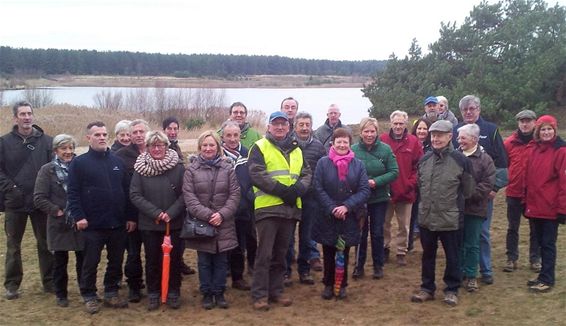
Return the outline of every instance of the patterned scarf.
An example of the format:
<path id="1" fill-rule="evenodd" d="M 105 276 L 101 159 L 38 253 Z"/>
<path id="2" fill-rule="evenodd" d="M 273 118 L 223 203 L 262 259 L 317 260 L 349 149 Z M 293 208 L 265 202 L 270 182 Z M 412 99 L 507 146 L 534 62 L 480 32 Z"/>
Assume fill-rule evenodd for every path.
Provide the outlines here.
<path id="1" fill-rule="evenodd" d="M 333 163 L 337 167 L 338 171 L 339 180 L 342 181 L 346 180 L 346 177 L 348 173 L 348 167 L 350 162 L 354 157 L 354 153 L 350 150 L 346 155 L 340 155 L 335 151 L 334 147 L 330 147 L 329 154 L 328 156 Z"/>
<path id="2" fill-rule="evenodd" d="M 178 155 L 175 150 L 168 149 L 166 153 L 164 158 L 160 160 L 153 159 L 149 153 L 145 152 L 139 155 L 134 166 L 134 170 L 140 174 L 140 175 L 149 177 L 154 176 L 160 175 L 173 168 L 178 164 L 179 160 Z"/>
<path id="3" fill-rule="evenodd" d="M 52 160 L 57 178 L 62 186 L 65 192 L 67 192 L 68 178 L 68 169 L 70 162 L 67 163 L 60 160 L 58 156 L 55 156 L 53 160 Z"/>

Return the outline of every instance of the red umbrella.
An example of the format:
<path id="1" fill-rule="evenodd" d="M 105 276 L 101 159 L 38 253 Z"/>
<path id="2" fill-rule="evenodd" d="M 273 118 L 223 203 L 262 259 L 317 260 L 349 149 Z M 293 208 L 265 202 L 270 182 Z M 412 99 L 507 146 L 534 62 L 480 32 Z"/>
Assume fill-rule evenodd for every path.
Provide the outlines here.
<path id="1" fill-rule="evenodd" d="M 163 256 L 161 286 L 161 301 L 164 305 L 166 302 L 168 291 L 169 280 L 170 266 L 170 253 L 173 247 L 171 243 L 170 232 L 169 228 L 169 224 L 167 221 L 166 226 L 166 233 L 163 240 L 162 246 Z"/>

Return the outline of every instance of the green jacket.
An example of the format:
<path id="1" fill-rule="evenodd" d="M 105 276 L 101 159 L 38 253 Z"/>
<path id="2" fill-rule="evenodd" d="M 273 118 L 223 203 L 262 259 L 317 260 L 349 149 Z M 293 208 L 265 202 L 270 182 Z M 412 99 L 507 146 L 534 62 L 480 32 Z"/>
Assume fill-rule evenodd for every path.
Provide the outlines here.
<path id="1" fill-rule="evenodd" d="M 367 172 L 368 178 L 373 179 L 376 183 L 376 188 L 370 188 L 371 192 L 368 200 L 368 204 L 388 201 L 390 197 L 390 183 L 396 179 L 399 173 L 399 171 L 396 159 L 389 145 L 382 142 L 377 138 L 370 151 L 361 139 L 359 143 L 352 146 L 352 151 L 355 153 L 355 157 L 361 160 L 364 164 Z"/>
<path id="2" fill-rule="evenodd" d="M 250 127 L 250 126 L 247 122 L 242 129 L 241 132 L 240 139 L 240 143 L 249 150 L 254 143 L 257 141 L 264 137 L 256 130 Z"/>

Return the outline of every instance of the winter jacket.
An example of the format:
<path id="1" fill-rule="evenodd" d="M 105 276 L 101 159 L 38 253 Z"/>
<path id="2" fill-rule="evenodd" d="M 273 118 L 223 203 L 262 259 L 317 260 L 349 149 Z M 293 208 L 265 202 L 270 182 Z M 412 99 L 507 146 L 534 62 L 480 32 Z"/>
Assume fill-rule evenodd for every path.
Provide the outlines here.
<path id="1" fill-rule="evenodd" d="M 185 161 L 183 153 L 179 145 L 178 140 L 172 140 L 174 141 L 170 141 L 170 143 L 169 148 L 174 150 L 177 154 L 179 159 L 179 162 L 183 163 Z"/>
<path id="2" fill-rule="evenodd" d="M 183 198 L 188 211 L 191 217 L 208 222 L 214 212 L 219 212 L 223 219 L 222 223 L 217 227 L 218 233 L 214 238 L 192 239 L 186 241 L 187 247 L 200 251 L 214 254 L 230 250 L 238 246 L 234 219 L 234 215 L 237 209 L 240 198 L 240 191 L 234 170 L 230 162 L 226 158 L 222 158 L 212 166 L 207 164 L 200 156 L 193 158 L 184 174 L 183 185 Z M 213 181 L 216 173 L 216 181 Z"/>
<path id="3" fill-rule="evenodd" d="M 438 120 L 444 120 L 448 121 L 452 123 L 453 127 L 458 125 L 458 120 L 454 114 L 451 110 L 447 109 L 445 112 L 438 114 L 437 119 Z M 422 117 L 424 119 L 428 119 L 426 112 Z"/>
<path id="4" fill-rule="evenodd" d="M 385 133 L 380 136 L 380 140 L 390 146 L 396 158 L 399 171 L 398 177 L 390 184 L 391 190 L 391 199 L 394 203 L 399 202 L 414 203 L 416 199 L 417 179 L 417 166 L 420 159 L 423 155 L 423 151 L 422 146 L 417 137 L 405 131 L 401 139 L 394 139 L 391 129 L 389 133 Z"/>
<path id="5" fill-rule="evenodd" d="M 453 231 L 463 228 L 464 200 L 470 197 L 474 190 L 475 184 L 472 173 L 471 162 L 460 152 L 455 150 L 450 143 L 446 148 L 440 150 L 433 150 L 426 153 L 419 163 L 418 174 L 418 181 L 420 196 L 418 222 L 420 226 L 432 231 Z"/>
<path id="6" fill-rule="evenodd" d="M 525 180 L 525 197 L 526 205 L 525 216 L 532 218 L 538 218 L 555 220 L 558 214 L 566 215 L 566 143 L 560 137 L 556 137 L 552 142 L 536 142 L 531 154 L 528 159 Z"/>
<path id="7" fill-rule="evenodd" d="M 350 163 L 348 167 L 348 173 L 346 181 L 339 181 L 337 168 L 329 158 L 326 156 L 319 161 L 315 172 L 314 181 L 315 192 L 320 204 L 321 210 L 321 214 L 317 214 L 314 221 L 312 231 L 312 236 L 315 241 L 324 245 L 334 246 L 339 235 L 345 240 L 347 246 L 353 246 L 359 244 L 361 235 L 359 224 L 359 212 L 363 207 L 369 197 L 370 189 L 367 181 L 368 179 L 364 165 L 359 159 L 354 158 Z M 345 221 L 337 220 L 332 214 L 332 210 L 340 205 L 344 205 L 349 209 Z"/>
<path id="8" fill-rule="evenodd" d="M 250 124 L 246 122 L 244 125 L 240 127 L 241 131 L 240 136 L 240 143 L 249 150 L 253 145 L 254 143 L 263 137 L 258 131 L 252 128 L 251 128 Z"/>
<path id="9" fill-rule="evenodd" d="M 30 213 L 34 209 L 33 200 L 34 187 L 36 180 L 37 174 L 41 167 L 50 161 L 53 156 L 52 147 L 52 138 L 44 133 L 40 127 L 33 125 L 33 132 L 29 137 L 25 138 L 17 132 L 17 126 L 14 126 L 11 132 L 0 137 L 0 191 L 4 192 L 4 206 L 7 211 L 22 212 Z"/>
<path id="10" fill-rule="evenodd" d="M 162 222 L 156 223 L 157 218 L 161 212 L 166 212 L 171 219 L 170 223 L 170 230 L 181 230 L 186 211 L 182 194 L 183 176 L 185 170 L 181 162 L 174 167 L 157 176 L 144 176 L 135 171 L 131 181 L 129 194 L 132 204 L 138 209 L 138 229 L 149 231 L 160 231 L 164 232 L 166 228 L 166 223 Z"/>
<path id="11" fill-rule="evenodd" d="M 137 144 L 132 143 L 131 144 L 120 149 L 114 154 L 122 160 L 125 167 L 130 177 L 134 174 L 134 165 L 137 159 L 140 154 Z"/>
<path id="12" fill-rule="evenodd" d="M 57 216 L 58 210 L 65 211 L 66 207 L 67 195 L 60 180 L 57 176 L 55 170 L 55 163 L 51 162 L 41 167 L 38 173 L 34 190 L 34 203 L 35 207 L 43 212 L 47 215 L 47 245 L 49 251 L 82 251 L 84 247 L 84 242 L 81 232 L 77 232 L 65 222 L 65 216 Z"/>
<path id="13" fill-rule="evenodd" d="M 467 156 L 472 166 L 472 172 L 476 186 L 471 197 L 465 200 L 465 206 L 464 213 L 467 215 L 472 215 L 487 218 L 487 210 L 490 192 L 492 191 L 495 180 L 496 169 L 492 159 L 483 149 L 479 144 L 477 150 L 469 156 Z"/>
<path id="14" fill-rule="evenodd" d="M 238 220 L 249 221 L 253 219 L 253 208 L 254 196 L 251 181 L 247 164 L 248 155 L 249 153 L 248 149 L 240 144 L 237 157 L 232 153 L 224 149 L 224 154 L 235 162 L 234 164 L 234 168 L 239 186 L 241 195 L 239 205 L 234 217 Z"/>
<path id="15" fill-rule="evenodd" d="M 119 150 L 125 147 L 127 147 L 126 146 L 117 141 L 115 141 L 110 148 L 110 151 L 114 153 L 115 153 Z"/>
<path id="16" fill-rule="evenodd" d="M 509 161 L 508 173 L 509 181 L 506 190 L 507 197 L 522 198 L 524 189 L 524 180 L 527 160 L 528 160 L 535 145 L 534 139 L 526 143 L 521 140 L 517 131 L 516 131 L 504 141 L 504 145 Z"/>
<path id="17" fill-rule="evenodd" d="M 76 221 L 86 218 L 88 225 L 87 230 L 98 229 L 113 229 L 125 227 L 127 221 L 137 221 L 136 211 L 129 200 L 129 177 L 121 160 L 108 150 L 101 152 L 95 151 L 90 148 L 88 152 L 73 159 L 69 168 L 69 180 L 67 196 L 67 208 L 72 218 Z"/>
<path id="18" fill-rule="evenodd" d="M 389 145 L 382 142 L 377 138 L 369 151 L 366 145 L 360 139 L 360 143 L 352 145 L 352 150 L 355 154 L 356 158 L 360 159 L 364 164 L 367 173 L 368 179 L 373 179 L 376 183 L 376 188 L 370 188 L 370 196 L 368 200 L 368 204 L 388 201 L 390 198 L 390 184 L 398 177 L 399 171 L 396 159 Z"/>
<path id="19" fill-rule="evenodd" d="M 327 151 L 319 140 L 311 135 L 308 140 L 304 141 L 298 140 L 299 146 L 303 154 L 304 161 L 306 161 L 309 165 L 310 169 L 313 173 L 316 169 L 317 163 L 321 158 L 327 154 Z M 314 188 L 314 182 L 311 182 L 311 185 L 307 194 L 309 196 Z"/>
<path id="20" fill-rule="evenodd" d="M 347 130 L 352 135 L 352 131 L 350 127 L 346 125 L 343 125 L 340 119 L 335 127 L 331 127 L 327 118 L 325 123 L 316 130 L 313 136 L 318 139 L 324 146 L 327 152 L 331 146 L 332 136 L 335 129 L 339 128 L 343 128 Z"/>

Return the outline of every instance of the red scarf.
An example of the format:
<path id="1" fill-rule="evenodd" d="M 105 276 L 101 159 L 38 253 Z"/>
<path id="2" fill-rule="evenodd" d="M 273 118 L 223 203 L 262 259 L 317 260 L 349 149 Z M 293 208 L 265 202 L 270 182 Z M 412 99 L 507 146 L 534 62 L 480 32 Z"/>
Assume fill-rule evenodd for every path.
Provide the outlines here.
<path id="1" fill-rule="evenodd" d="M 340 182 L 345 180 L 348 173 L 348 167 L 350 162 L 354 157 L 354 153 L 350 150 L 347 154 L 343 155 L 338 154 L 333 147 L 330 147 L 329 153 L 328 157 L 334 164 L 337 168 Z"/>

